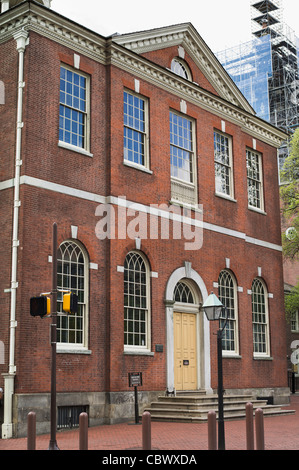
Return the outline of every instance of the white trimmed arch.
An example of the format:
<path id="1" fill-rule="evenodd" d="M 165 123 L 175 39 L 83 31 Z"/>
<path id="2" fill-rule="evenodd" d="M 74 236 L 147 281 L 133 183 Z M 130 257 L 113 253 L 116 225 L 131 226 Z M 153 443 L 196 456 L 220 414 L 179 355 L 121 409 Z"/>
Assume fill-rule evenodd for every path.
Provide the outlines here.
<path id="1" fill-rule="evenodd" d="M 178 282 L 185 280 L 191 281 L 196 290 L 196 296 L 199 302 L 197 311 L 198 317 L 198 336 L 200 340 L 198 346 L 198 353 L 200 372 L 199 376 L 200 388 L 205 390 L 211 392 L 210 352 L 210 330 L 209 323 L 206 317 L 200 307 L 208 296 L 208 292 L 204 282 L 200 275 L 192 268 L 190 263 L 185 263 L 185 266 L 177 269 L 172 273 L 168 280 L 165 293 L 166 322 L 167 342 L 167 391 L 170 393 L 174 392 L 174 336 L 173 315 L 175 306 L 174 297 L 175 288 Z"/>

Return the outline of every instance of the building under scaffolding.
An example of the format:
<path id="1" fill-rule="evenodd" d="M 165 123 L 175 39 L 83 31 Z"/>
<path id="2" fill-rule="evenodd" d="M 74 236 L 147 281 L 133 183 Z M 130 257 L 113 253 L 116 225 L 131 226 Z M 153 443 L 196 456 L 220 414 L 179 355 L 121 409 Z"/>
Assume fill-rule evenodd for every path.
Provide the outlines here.
<path id="1" fill-rule="evenodd" d="M 254 109 L 259 117 L 269 121 L 276 126 L 292 134 L 299 125 L 299 42 L 294 33 L 283 21 L 283 16 L 281 0 L 267 0 L 261 1 L 251 0 L 252 22 L 252 28 L 253 40 L 244 44 L 225 50 L 216 54 L 219 60 L 235 82 Z M 279 163 L 281 167 L 287 154 L 287 142 L 280 148 L 279 157 Z"/>

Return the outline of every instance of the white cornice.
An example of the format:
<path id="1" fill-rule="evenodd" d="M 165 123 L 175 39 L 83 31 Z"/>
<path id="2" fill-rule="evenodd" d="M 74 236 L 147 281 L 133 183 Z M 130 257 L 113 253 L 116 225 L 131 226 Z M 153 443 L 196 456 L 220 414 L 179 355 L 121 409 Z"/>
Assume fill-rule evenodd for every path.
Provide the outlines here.
<path id="1" fill-rule="evenodd" d="M 188 102 L 192 102 L 197 106 L 238 125 L 251 136 L 278 148 L 287 137 L 285 133 L 256 117 L 243 95 L 239 92 L 218 61 L 190 23 L 167 28 L 128 35 L 105 38 L 41 5 L 31 2 L 22 4 L 0 15 L 0 43 L 11 39 L 18 30 L 33 31 L 92 59 L 103 64 L 112 64 L 162 88 Z M 209 92 L 196 84 L 183 79 L 166 69 L 135 53 L 145 47 L 169 47 L 170 44 L 183 44 L 194 57 L 200 67 L 204 68 L 208 74 L 222 91 L 219 96 Z M 159 35 L 157 31 L 163 31 L 163 36 Z M 133 48 L 138 37 L 140 41 Z"/>
<path id="2" fill-rule="evenodd" d="M 181 45 L 185 48 L 198 67 L 208 79 L 217 92 L 221 97 L 234 104 L 241 107 L 249 113 L 255 114 L 253 109 L 210 49 L 191 23 L 184 23 L 182 24 L 159 28 L 148 31 L 139 32 L 117 36 L 113 38 L 115 42 L 139 54 L 168 47 Z"/>
<path id="3" fill-rule="evenodd" d="M 168 70 L 153 63 L 131 51 L 120 46 L 112 44 L 109 53 L 109 58 L 112 64 L 129 72 L 166 90 L 171 93 L 206 110 L 241 127 L 245 132 L 254 137 L 275 147 L 279 148 L 284 140 L 286 140 L 286 134 L 265 121 L 235 105 L 214 94 L 209 92 L 195 84 L 179 77 Z"/>
<path id="4" fill-rule="evenodd" d="M 52 40 L 68 47 L 77 52 L 85 55 L 101 63 L 106 63 L 106 39 L 98 34 L 93 32 L 82 26 L 77 24 L 45 7 L 38 4 L 30 3 L 25 3 L 4 13 L 0 16 L 0 43 L 5 42 L 13 37 L 13 34 L 19 29 L 23 29 L 36 32 Z"/>

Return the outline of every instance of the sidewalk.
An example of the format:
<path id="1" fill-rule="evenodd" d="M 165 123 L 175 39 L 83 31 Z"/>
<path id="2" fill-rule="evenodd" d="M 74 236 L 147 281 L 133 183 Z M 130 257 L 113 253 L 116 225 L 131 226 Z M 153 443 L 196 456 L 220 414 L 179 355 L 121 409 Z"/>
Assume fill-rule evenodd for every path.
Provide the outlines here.
<path id="1" fill-rule="evenodd" d="M 208 450 L 208 430 L 207 423 L 198 424 L 186 423 L 172 423 L 152 422 L 151 434 L 152 438 L 152 449 L 156 451 L 183 450 Z M 88 438 L 88 450 L 104 450 L 108 451 L 119 450 L 142 450 L 142 425 L 124 423 L 113 425 L 105 425 L 89 429 Z M 271 417 L 264 418 L 265 444 L 265 450 L 299 450 L 299 395 L 292 395 L 289 408 L 296 411 L 295 415 Z M 225 437 L 227 450 L 246 450 L 246 420 L 225 421 Z M 76 430 L 57 432 L 57 443 L 60 450 L 79 450 L 79 432 L 77 428 Z M 27 450 L 27 438 L 0 440 L 0 450 Z M 48 448 L 50 435 L 43 435 L 36 438 L 36 450 L 44 450 Z"/>

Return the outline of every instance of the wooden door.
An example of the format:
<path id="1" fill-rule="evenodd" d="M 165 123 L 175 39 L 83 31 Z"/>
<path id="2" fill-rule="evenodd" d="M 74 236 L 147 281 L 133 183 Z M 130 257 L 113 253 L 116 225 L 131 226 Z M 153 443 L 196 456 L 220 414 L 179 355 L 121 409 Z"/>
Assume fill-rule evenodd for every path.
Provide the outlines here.
<path id="1" fill-rule="evenodd" d="M 175 390 L 197 390 L 197 357 L 196 324 L 196 315 L 193 314 L 174 312 L 174 374 Z"/>

